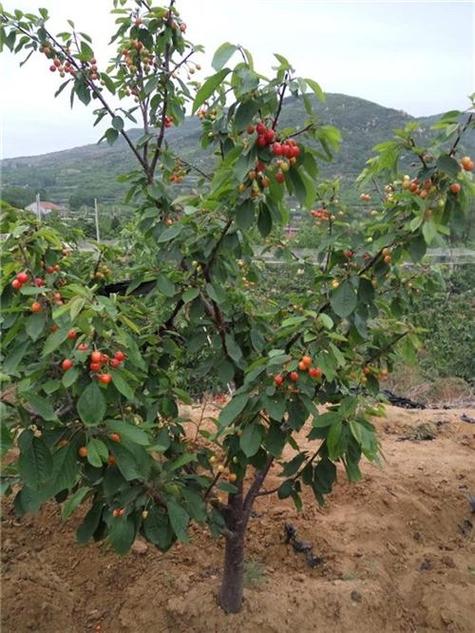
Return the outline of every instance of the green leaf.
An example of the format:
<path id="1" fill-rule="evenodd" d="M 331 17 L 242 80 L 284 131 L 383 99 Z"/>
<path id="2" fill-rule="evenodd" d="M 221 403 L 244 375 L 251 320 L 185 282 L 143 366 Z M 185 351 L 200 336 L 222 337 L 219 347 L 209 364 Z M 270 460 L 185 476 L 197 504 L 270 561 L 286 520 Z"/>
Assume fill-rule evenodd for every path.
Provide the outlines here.
<path id="1" fill-rule="evenodd" d="M 157 278 L 157 285 L 160 291 L 167 297 L 172 298 L 176 293 L 176 289 L 175 284 L 168 279 L 165 275 L 160 273 Z"/>
<path id="2" fill-rule="evenodd" d="M 52 406 L 49 401 L 35 394 L 27 394 L 25 398 L 32 408 L 36 414 L 46 421 L 57 421 L 57 416 Z"/>
<path id="3" fill-rule="evenodd" d="M 252 423 L 246 426 L 240 438 L 240 447 L 241 449 L 247 457 L 251 457 L 257 453 L 260 447 L 263 437 L 263 429 L 261 425 L 256 423 Z"/>
<path id="4" fill-rule="evenodd" d="M 134 425 L 125 422 L 114 420 L 107 420 L 106 423 L 111 432 L 120 434 L 121 438 L 142 446 L 146 446 L 150 445 L 150 440 L 148 435 L 145 431 Z"/>
<path id="5" fill-rule="evenodd" d="M 354 288 L 349 280 L 345 280 L 331 293 L 330 303 L 332 308 L 336 314 L 342 318 L 349 316 L 354 310 L 357 304 L 357 295 Z"/>
<path id="6" fill-rule="evenodd" d="M 94 53 L 92 49 L 86 42 L 82 41 L 80 47 L 80 53 L 79 57 L 81 61 L 87 61 L 91 60 L 94 56 Z"/>
<path id="7" fill-rule="evenodd" d="M 218 86 L 223 82 L 225 78 L 229 73 L 231 69 L 224 68 L 212 76 L 211 76 L 206 80 L 198 91 L 194 101 L 193 106 L 192 114 L 194 114 L 203 103 L 211 96 Z"/>
<path id="8" fill-rule="evenodd" d="M 182 295 L 182 299 L 184 304 L 188 303 L 192 301 L 197 297 L 198 297 L 200 292 L 198 288 L 189 288 L 189 289 L 185 291 Z"/>
<path id="9" fill-rule="evenodd" d="M 84 544 L 91 539 L 98 526 L 101 519 L 103 508 L 103 504 L 100 502 L 96 502 L 87 513 L 83 521 L 76 531 L 76 537 L 79 544 Z"/>
<path id="10" fill-rule="evenodd" d="M 225 340 L 227 351 L 232 360 L 236 363 L 240 362 L 242 358 L 242 353 L 241 349 L 235 339 L 231 334 L 225 334 Z"/>
<path id="11" fill-rule="evenodd" d="M 88 442 L 87 446 L 88 452 L 87 457 L 87 461 L 93 466 L 97 468 L 102 467 L 102 464 L 107 462 L 108 457 L 109 453 L 107 446 L 100 439 L 93 438 Z"/>
<path id="12" fill-rule="evenodd" d="M 112 382 L 116 389 L 128 400 L 134 400 L 134 394 L 133 390 L 125 379 L 122 372 L 112 368 L 110 372 L 112 376 Z"/>
<path id="13" fill-rule="evenodd" d="M 128 516 L 124 517 L 113 517 L 112 524 L 109 534 L 109 540 L 114 550 L 120 555 L 125 555 L 130 549 L 135 539 L 136 532 L 135 523 L 132 517 Z"/>
<path id="14" fill-rule="evenodd" d="M 189 520 L 189 516 L 185 509 L 172 499 L 167 502 L 168 513 L 171 526 L 176 535 L 177 539 L 182 542 L 188 542 L 187 528 Z"/>
<path id="15" fill-rule="evenodd" d="M 279 499 L 283 499 L 287 498 L 292 494 L 293 488 L 293 481 L 291 480 L 287 480 L 282 483 L 277 492 L 278 497 Z"/>
<path id="16" fill-rule="evenodd" d="M 174 471 L 191 462 L 197 460 L 196 454 L 192 453 L 185 453 L 172 462 L 169 466 L 169 471 Z"/>
<path id="17" fill-rule="evenodd" d="M 244 231 L 250 228 L 254 224 L 255 220 L 255 209 L 252 200 L 247 199 L 236 210 L 236 222 L 240 229 Z"/>
<path id="18" fill-rule="evenodd" d="M 78 454 L 77 456 L 78 444 L 78 439 L 57 450 L 53 455 L 53 469 L 51 494 L 56 494 L 61 491 L 71 489 L 75 484 L 79 471 Z"/>
<path id="19" fill-rule="evenodd" d="M 20 436 L 18 442 L 20 450 L 20 455 L 18 461 L 18 470 L 24 482 L 33 490 L 39 490 L 48 480 L 51 476 L 53 465 L 53 460 L 48 447 L 42 438 L 34 437 L 32 431 L 24 431 Z"/>
<path id="20" fill-rule="evenodd" d="M 442 171 L 451 176 L 454 177 L 460 172 L 461 168 L 459 164 L 456 159 L 447 155 L 441 155 L 437 160 L 437 168 Z"/>
<path id="21" fill-rule="evenodd" d="M 259 231 L 263 237 L 267 237 L 270 233 L 272 229 L 272 217 L 268 207 L 266 205 L 262 205 L 259 211 L 258 220 L 257 224 Z"/>
<path id="22" fill-rule="evenodd" d="M 259 109 L 259 105 L 256 101 L 252 100 L 247 101 L 243 102 L 237 108 L 234 120 L 234 125 L 236 130 L 239 131 L 243 130 L 252 120 L 255 115 Z"/>
<path id="23" fill-rule="evenodd" d="M 25 321 L 25 329 L 29 337 L 34 341 L 38 339 L 43 331 L 46 323 L 45 315 L 41 313 L 36 313 L 28 317 Z"/>
<path id="24" fill-rule="evenodd" d="M 87 425 L 96 425 L 100 423 L 104 417 L 106 410 L 106 404 L 104 396 L 100 388 L 96 382 L 91 382 L 83 391 L 77 403 L 77 411 L 82 421 Z"/>
<path id="25" fill-rule="evenodd" d="M 143 525 L 144 532 L 146 539 L 165 552 L 171 545 L 174 539 L 174 535 L 170 525 L 170 523 L 167 513 L 153 505 L 149 511 L 147 518 L 144 520 Z"/>
<path id="26" fill-rule="evenodd" d="M 228 42 L 224 42 L 215 52 L 212 61 L 212 66 L 215 71 L 219 71 L 225 66 L 228 61 L 232 56 L 238 49 L 238 47 Z"/>
<path id="27" fill-rule="evenodd" d="M 268 412 L 271 418 L 275 420 L 279 421 L 283 418 L 286 408 L 286 400 L 284 394 L 280 392 L 278 392 L 272 396 L 265 395 L 262 399 L 262 403 L 264 407 Z"/>
<path id="28" fill-rule="evenodd" d="M 104 135 L 109 145 L 113 145 L 117 139 L 119 134 L 119 133 L 115 128 L 110 128 L 106 130 L 105 135 Z"/>
<path id="29" fill-rule="evenodd" d="M 117 461 L 117 466 L 121 474 L 127 481 L 131 481 L 135 479 L 144 479 L 144 474 L 138 461 L 133 453 L 124 446 L 114 442 L 114 446 L 110 446 L 111 450 Z"/>
<path id="30" fill-rule="evenodd" d="M 183 224 L 175 223 L 164 230 L 157 239 L 157 243 L 163 243 L 169 241 L 173 239 L 179 235 L 183 229 Z"/>
<path id="31" fill-rule="evenodd" d="M 249 394 L 243 393 L 234 396 L 221 411 L 218 419 L 220 427 L 223 428 L 228 426 L 241 414 L 249 400 Z"/>
<path id="32" fill-rule="evenodd" d="M 312 79 L 308 78 L 305 78 L 304 80 L 312 90 L 319 101 L 324 102 L 325 100 L 325 95 L 323 91 L 318 83 Z"/>
<path id="33" fill-rule="evenodd" d="M 328 454 L 331 459 L 336 459 L 340 456 L 341 452 L 339 442 L 342 432 L 342 428 L 343 428 L 341 420 L 339 420 L 332 424 L 328 433 L 327 440 Z"/>
<path id="34" fill-rule="evenodd" d="M 23 358 L 27 352 L 31 347 L 30 341 L 26 341 L 13 349 L 11 353 L 7 356 L 2 366 L 2 370 L 6 375 L 10 375 L 14 373 Z"/>
<path id="35" fill-rule="evenodd" d="M 52 334 L 46 339 L 42 354 L 43 357 L 47 356 L 57 349 L 67 338 L 69 327 L 67 328 L 61 328 Z"/>
<path id="36" fill-rule="evenodd" d="M 73 367 L 64 373 L 64 374 L 61 381 L 64 387 L 68 388 L 78 379 L 79 375 L 79 370 L 77 367 Z"/>
<path id="37" fill-rule="evenodd" d="M 426 244 L 429 245 L 431 244 L 437 235 L 437 225 L 431 220 L 427 220 L 422 226 L 422 233 L 424 237 Z"/>
<path id="38" fill-rule="evenodd" d="M 280 423 L 273 422 L 272 421 L 264 441 L 264 444 L 267 449 L 274 457 L 279 458 L 286 443 L 287 435 L 285 432 L 281 430 Z"/>
<path id="39" fill-rule="evenodd" d="M 64 520 L 70 517 L 76 509 L 82 502 L 90 491 L 90 487 L 83 486 L 76 491 L 72 496 L 70 496 L 64 504 L 62 510 L 62 517 Z"/>
<path id="40" fill-rule="evenodd" d="M 334 324 L 333 320 L 327 314 L 323 313 L 321 313 L 318 317 L 318 321 L 321 323 L 324 328 L 330 330 L 333 328 Z"/>
<path id="41" fill-rule="evenodd" d="M 304 182 L 299 172 L 295 169 L 291 169 L 288 173 L 294 192 L 300 204 L 304 205 L 306 201 L 307 195 L 306 187 Z"/>
<path id="42" fill-rule="evenodd" d="M 119 116 L 114 116 L 111 121 L 112 125 L 115 130 L 119 131 L 123 130 L 124 126 L 124 122 L 122 118 Z"/>

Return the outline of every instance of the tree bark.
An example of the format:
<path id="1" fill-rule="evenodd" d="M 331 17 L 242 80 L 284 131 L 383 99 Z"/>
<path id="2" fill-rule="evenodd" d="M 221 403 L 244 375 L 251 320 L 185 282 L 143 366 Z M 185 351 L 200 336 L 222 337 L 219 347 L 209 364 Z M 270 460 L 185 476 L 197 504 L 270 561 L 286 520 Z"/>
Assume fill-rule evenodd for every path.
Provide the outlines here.
<path id="1" fill-rule="evenodd" d="M 236 613 L 240 611 L 243 597 L 244 573 L 244 557 L 245 535 L 248 519 L 248 515 L 245 511 L 242 494 L 242 483 L 237 494 L 229 495 L 228 508 L 229 512 L 226 521 L 229 532 L 225 538 L 225 551 L 223 577 L 218 599 L 220 605 L 226 613 Z"/>
<path id="2" fill-rule="evenodd" d="M 225 538 L 226 539 L 223 578 L 219 594 L 219 604 L 226 613 L 238 613 L 241 609 L 243 597 L 244 575 L 244 550 L 245 530 Z"/>

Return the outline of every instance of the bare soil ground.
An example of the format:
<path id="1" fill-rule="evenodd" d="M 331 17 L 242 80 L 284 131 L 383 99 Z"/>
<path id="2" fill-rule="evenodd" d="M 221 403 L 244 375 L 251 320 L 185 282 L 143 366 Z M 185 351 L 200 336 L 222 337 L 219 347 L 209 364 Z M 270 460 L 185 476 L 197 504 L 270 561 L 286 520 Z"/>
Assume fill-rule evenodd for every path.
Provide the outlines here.
<path id="1" fill-rule="evenodd" d="M 361 633 L 424 632 L 475 633 L 475 521 L 467 497 L 475 492 L 475 425 L 459 420 L 462 412 L 474 417 L 475 409 L 409 411 L 387 407 L 387 416 L 376 421 L 386 461 L 382 468 L 365 463 L 363 482 L 349 485 L 343 475 L 323 510 L 317 507 L 310 491 L 306 492 L 304 510 L 298 514 L 291 503 L 271 497 L 260 498 L 248 532 L 248 554 L 255 582 L 247 588 L 242 613 L 228 617 L 218 608 L 215 600 L 224 545 L 195 527 L 191 544 L 177 546 L 165 555 L 144 544 L 124 558 L 117 557 L 104 543 L 79 547 L 73 540 L 78 517 L 62 524 L 57 507 L 47 504 L 38 516 L 16 519 L 8 504 L 2 520 L 3 570 L 1 621 L 3 633 L 85 633 L 238 633 L 308 633 L 322 631 Z M 313 544 L 315 554 L 325 559 L 313 569 L 283 539 L 284 522 L 292 522 L 300 538 Z M 278 483 L 276 468 L 268 485 Z M 433 440 L 416 439 L 433 434 Z"/>

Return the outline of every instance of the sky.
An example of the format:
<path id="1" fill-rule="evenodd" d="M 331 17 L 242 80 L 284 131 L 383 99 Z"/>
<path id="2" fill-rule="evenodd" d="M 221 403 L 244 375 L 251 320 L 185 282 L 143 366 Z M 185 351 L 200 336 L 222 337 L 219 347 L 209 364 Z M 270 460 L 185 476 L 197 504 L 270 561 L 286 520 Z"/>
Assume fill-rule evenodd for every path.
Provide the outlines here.
<path id="1" fill-rule="evenodd" d="M 464 109 L 469 106 L 467 96 L 475 91 L 475 4 L 473 0 L 380 2 L 300 0 L 177 0 L 177 6 L 188 26 L 187 37 L 194 42 L 204 44 L 207 51 L 197 59 L 203 67 L 203 73 L 209 72 L 212 53 L 224 41 L 241 44 L 252 51 L 258 69 L 268 73 L 274 63 L 273 52 L 281 53 L 289 59 L 299 75 L 315 78 L 326 92 L 337 92 L 359 97 L 418 116 L 434 114 L 453 109 Z M 71 111 L 67 90 L 55 100 L 54 93 L 60 83 L 57 74 L 50 73 L 44 57 L 37 55 L 19 69 L 21 58 L 6 51 L 0 57 L 0 112 L 2 127 L 0 154 L 3 158 L 41 154 L 97 141 L 101 135 L 100 127 L 93 128 L 91 109 L 79 103 Z M 77 29 L 88 32 L 93 38 L 95 52 L 100 66 L 109 59 L 107 42 L 112 29 L 111 0 L 3 0 L 6 11 L 17 8 L 31 12 L 42 6 L 48 9 L 52 17 L 50 25 L 54 32 L 62 31 L 67 18 L 74 19 Z"/>

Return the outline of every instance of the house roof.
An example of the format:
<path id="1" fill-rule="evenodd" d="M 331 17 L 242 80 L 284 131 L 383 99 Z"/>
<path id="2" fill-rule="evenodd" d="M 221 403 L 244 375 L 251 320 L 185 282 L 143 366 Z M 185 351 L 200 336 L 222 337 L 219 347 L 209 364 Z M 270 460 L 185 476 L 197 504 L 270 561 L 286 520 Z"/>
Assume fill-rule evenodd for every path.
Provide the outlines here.
<path id="1" fill-rule="evenodd" d="M 61 207 L 57 205 L 54 203 L 46 201 L 40 201 L 39 205 L 41 209 L 46 210 L 61 210 Z M 36 202 L 34 202 L 27 206 L 30 208 L 36 209 Z"/>
<path id="2" fill-rule="evenodd" d="M 46 209 L 56 210 L 60 210 L 61 207 L 51 202 L 45 201 L 40 201 L 40 207 Z"/>

